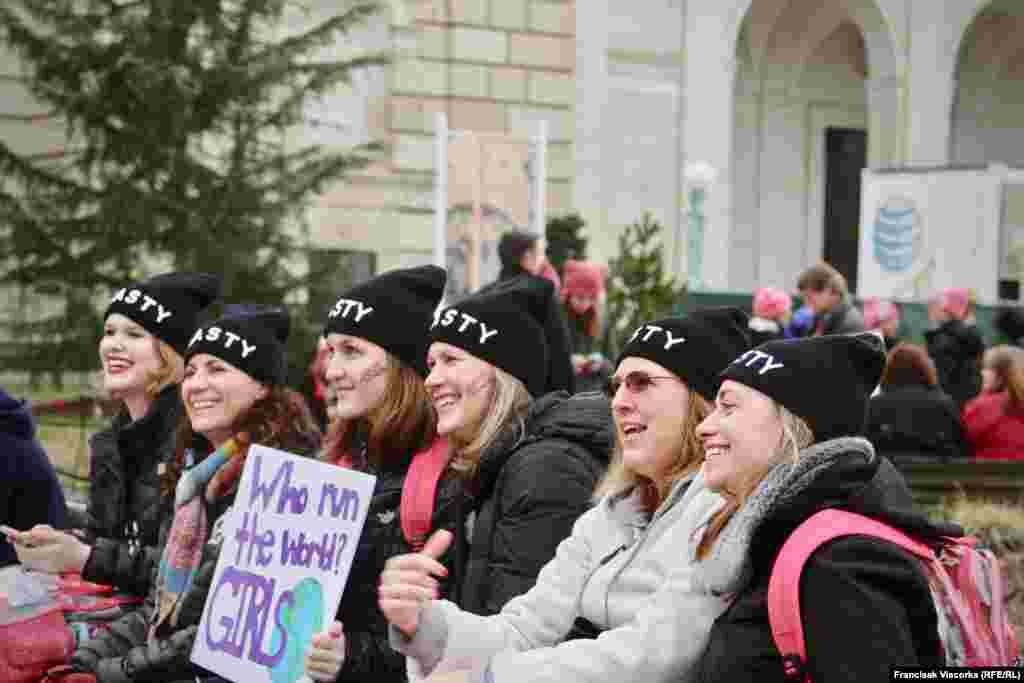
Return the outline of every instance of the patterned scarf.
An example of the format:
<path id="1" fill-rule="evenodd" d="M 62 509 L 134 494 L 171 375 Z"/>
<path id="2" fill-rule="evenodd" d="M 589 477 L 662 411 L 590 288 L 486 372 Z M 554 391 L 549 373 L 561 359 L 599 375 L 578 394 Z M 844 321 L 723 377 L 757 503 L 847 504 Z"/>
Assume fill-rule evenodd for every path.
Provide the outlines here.
<path id="1" fill-rule="evenodd" d="M 236 435 L 196 466 L 183 473 L 176 486 L 174 506 L 175 511 L 172 525 L 159 566 L 156 611 L 150 632 L 151 639 L 159 626 L 169 618 L 171 626 L 176 626 L 183 597 L 188 593 L 200 564 L 208 533 L 207 504 L 216 500 L 230 490 L 240 475 L 247 451 L 248 439 L 246 435 Z"/>

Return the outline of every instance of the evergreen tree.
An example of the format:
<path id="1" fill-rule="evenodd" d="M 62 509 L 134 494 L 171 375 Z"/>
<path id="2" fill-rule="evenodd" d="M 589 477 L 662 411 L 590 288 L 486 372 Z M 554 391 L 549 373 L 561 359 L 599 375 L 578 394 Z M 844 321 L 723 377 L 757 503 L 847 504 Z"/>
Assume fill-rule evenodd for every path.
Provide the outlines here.
<path id="1" fill-rule="evenodd" d="M 671 315 L 680 297 L 685 294 L 685 287 L 676 285 L 675 279 L 666 277 L 663 262 L 663 250 L 659 240 L 662 226 L 646 212 L 639 221 L 627 226 L 618 241 L 618 256 L 610 261 L 607 294 L 607 324 L 604 341 L 605 355 L 614 360 L 630 335 L 640 324 L 650 320 Z"/>
<path id="2" fill-rule="evenodd" d="M 233 301 L 280 303 L 305 283 L 296 269 L 297 227 L 305 202 L 328 182 L 368 160 L 375 146 L 351 150 L 331 149 L 300 135 L 310 100 L 344 86 L 354 70 L 385 61 L 378 54 L 344 59 L 324 57 L 326 50 L 378 11 L 374 2 L 349 2 L 336 14 L 296 32 L 283 21 L 295 4 L 285 0 L 7 0 L 0 4 L 0 38 L 21 60 L 30 94 L 67 125 L 66 153 L 54 159 L 19 155 L 0 140 L 0 241 L 7 246 L 0 262 L 0 284 L 52 302 L 51 314 L 21 321 L 6 333 L 15 342 L 3 345 L 4 368 L 40 372 L 52 368 L 82 371 L 97 366 L 96 342 L 102 305 L 114 287 L 147 274 L 145 264 L 223 273 L 227 297 Z M 298 328 L 294 346 L 307 358 L 313 352 L 310 340 Z"/>
<path id="3" fill-rule="evenodd" d="M 546 225 L 547 257 L 555 270 L 562 276 L 564 262 L 569 259 L 582 260 L 586 259 L 586 252 L 587 238 L 581 234 L 585 225 L 584 219 L 577 213 L 571 213 L 564 216 L 548 218 Z"/>

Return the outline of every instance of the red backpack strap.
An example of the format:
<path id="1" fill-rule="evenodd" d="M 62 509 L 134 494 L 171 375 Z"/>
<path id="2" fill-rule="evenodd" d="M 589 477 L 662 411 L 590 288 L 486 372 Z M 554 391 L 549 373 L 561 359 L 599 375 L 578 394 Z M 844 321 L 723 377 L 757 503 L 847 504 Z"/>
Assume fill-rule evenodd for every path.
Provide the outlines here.
<path id="1" fill-rule="evenodd" d="M 399 514 L 404 537 L 409 544 L 417 551 L 423 546 L 431 529 L 435 496 L 438 483 L 449 462 L 450 449 L 447 439 L 437 437 L 428 449 L 416 453 L 413 457 L 403 485 Z"/>
<path id="2" fill-rule="evenodd" d="M 774 563 L 769 582 L 767 601 L 769 620 L 774 640 L 782 657 L 786 679 L 811 683 L 806 668 L 806 645 L 802 626 L 799 590 L 801 573 L 807 561 L 819 547 L 837 538 L 853 535 L 866 535 L 889 541 L 924 559 L 935 559 L 934 551 L 927 545 L 884 523 L 856 513 L 835 509 L 827 509 L 812 515 L 793 531 L 783 545 Z"/>

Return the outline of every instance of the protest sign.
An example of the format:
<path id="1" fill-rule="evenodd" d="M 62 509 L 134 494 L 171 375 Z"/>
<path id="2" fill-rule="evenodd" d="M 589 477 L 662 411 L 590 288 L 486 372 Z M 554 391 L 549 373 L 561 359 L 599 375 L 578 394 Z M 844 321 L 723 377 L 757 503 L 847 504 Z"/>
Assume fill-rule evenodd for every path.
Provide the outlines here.
<path id="1" fill-rule="evenodd" d="M 234 682 L 293 683 L 303 677 L 305 652 L 314 634 L 326 629 L 336 614 L 373 493 L 376 477 L 255 444 L 250 448 L 232 510 L 225 516 L 221 551 L 192 652 L 193 662 Z"/>

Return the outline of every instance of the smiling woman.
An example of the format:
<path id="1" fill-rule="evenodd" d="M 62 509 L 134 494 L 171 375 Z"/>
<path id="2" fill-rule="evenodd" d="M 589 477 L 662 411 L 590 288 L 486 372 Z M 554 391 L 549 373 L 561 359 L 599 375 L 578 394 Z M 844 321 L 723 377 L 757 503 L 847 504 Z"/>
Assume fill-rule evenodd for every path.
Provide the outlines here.
<path id="1" fill-rule="evenodd" d="M 624 350 L 612 380 L 611 406 L 619 442 L 595 506 L 584 513 L 526 593 L 511 600 L 495 616 L 479 617 L 447 601 L 425 601 L 417 589 L 437 568 L 422 553 L 393 559 L 381 579 L 381 608 L 394 626 L 393 645 L 410 655 L 410 673 L 430 676 L 429 680 L 448 680 L 544 683 L 598 683 L 602 681 L 683 681 L 702 650 L 713 621 L 726 604 L 721 598 L 692 590 L 692 567 L 679 548 L 721 504 L 720 497 L 692 483 L 702 460 L 702 450 L 695 436 L 696 425 L 708 414 L 721 369 L 748 345 L 746 316 L 738 309 L 709 309 L 685 317 L 654 321 L 638 329 Z M 473 380 L 455 381 L 465 363 L 483 363 L 464 352 L 446 362 L 456 369 L 439 373 L 434 401 L 454 406 L 463 400 L 459 386 L 471 385 Z M 538 479 L 537 489 L 566 489 L 566 482 Z M 472 669 L 451 678 L 431 673 L 451 668 Z M 562 472 L 552 463 L 544 473 L 549 479 Z M 478 371 L 466 368 L 467 379 Z"/>
<path id="2" fill-rule="evenodd" d="M 281 309 L 245 308 L 197 330 L 185 351 L 186 370 L 181 390 L 185 413 L 177 431 L 173 459 L 163 478 L 163 500 L 173 501 L 173 519 L 159 560 L 156 583 L 150 588 L 148 602 L 156 608 L 128 615 L 94 637 L 79 644 L 71 659 L 76 670 L 93 674 L 98 682 L 183 680 L 206 674 L 188 660 L 223 540 L 215 530 L 230 511 L 250 442 L 311 456 L 320 445 L 319 434 L 302 397 L 285 387 L 284 345 L 290 328 L 287 316 Z"/>
<path id="3" fill-rule="evenodd" d="M 445 270 L 434 266 L 389 271 L 341 294 L 328 315 L 324 331 L 328 352 L 324 379 L 336 398 L 333 421 L 322 458 L 338 465 L 369 473 L 378 479 L 335 623 L 316 639 L 306 662 L 306 672 L 313 680 L 405 682 L 404 659 L 388 647 L 386 623 L 376 606 L 376 583 L 388 557 L 418 550 L 431 530 L 455 528 L 462 496 L 462 483 L 450 466 L 447 440 L 438 437 L 434 412 L 424 385 L 428 328 L 445 287 Z M 440 595 L 449 595 L 451 583 L 443 580 L 430 587 Z M 444 565 L 454 572 L 455 557 L 449 554 Z"/>
<path id="4" fill-rule="evenodd" d="M 209 274 L 177 272 L 161 274 L 116 290 L 107 309 L 98 346 L 104 389 L 121 402 L 121 408 L 110 426 L 91 437 L 90 496 L 83 526 L 77 536 L 40 528 L 31 530 L 32 546 L 19 553 L 20 562 L 33 569 L 56 573 L 81 571 L 88 580 L 117 586 L 122 591 L 145 596 L 156 559 L 160 528 L 171 510 L 160 494 L 158 470 L 173 459 L 175 426 L 183 412 L 177 387 L 182 378 L 183 354 L 199 314 L 220 295 L 220 278 Z"/>

